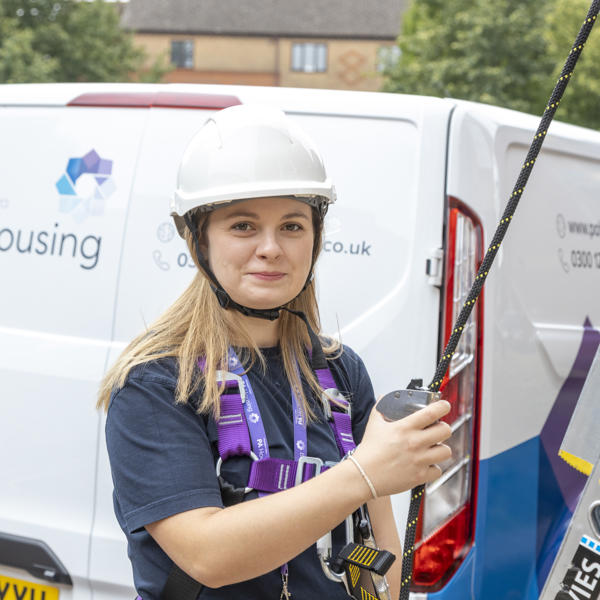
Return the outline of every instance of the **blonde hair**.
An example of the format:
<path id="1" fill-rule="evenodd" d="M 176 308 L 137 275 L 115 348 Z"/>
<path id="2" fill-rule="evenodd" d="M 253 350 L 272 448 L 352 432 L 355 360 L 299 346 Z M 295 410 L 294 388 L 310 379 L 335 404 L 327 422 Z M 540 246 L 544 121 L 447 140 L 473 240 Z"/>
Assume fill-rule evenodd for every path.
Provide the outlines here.
<path id="1" fill-rule="evenodd" d="M 203 395 L 197 411 L 218 416 L 223 385 L 218 385 L 216 372 L 227 362 L 229 348 L 234 340 L 245 348 L 239 359 L 247 370 L 258 360 L 265 367 L 264 357 L 244 326 L 239 313 L 221 307 L 206 275 L 197 261 L 191 233 L 186 228 L 185 237 L 189 249 L 199 270 L 186 290 L 149 328 L 130 343 L 106 374 L 100 385 L 97 407 L 108 410 L 111 394 L 124 386 L 129 372 L 136 366 L 159 358 L 176 357 L 179 370 L 175 398 L 176 403 L 185 404 L 203 383 Z M 305 350 L 311 346 L 305 323 L 296 316 L 282 310 L 278 322 L 278 333 L 285 374 L 310 419 L 315 417 L 306 399 L 298 370 L 318 399 L 323 392 L 311 367 Z M 313 279 L 298 296 L 287 305 L 291 309 L 304 312 L 314 332 L 320 335 L 320 323 Z M 313 268 L 322 246 L 322 222 L 313 208 L 313 224 L 315 239 L 313 250 Z M 333 357 L 340 349 L 339 341 L 320 336 L 326 357 Z M 208 219 L 205 215 L 200 217 L 198 227 L 200 240 L 204 240 Z M 204 357 L 206 364 L 202 372 L 197 365 L 199 357 Z"/>

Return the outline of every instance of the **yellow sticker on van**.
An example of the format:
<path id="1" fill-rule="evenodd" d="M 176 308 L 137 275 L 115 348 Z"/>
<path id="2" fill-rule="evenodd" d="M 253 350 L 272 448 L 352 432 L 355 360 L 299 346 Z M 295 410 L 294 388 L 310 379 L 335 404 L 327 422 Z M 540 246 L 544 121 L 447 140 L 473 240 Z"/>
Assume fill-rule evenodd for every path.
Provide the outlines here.
<path id="1" fill-rule="evenodd" d="M 59 591 L 57 588 L 8 577 L 0 574 L 0 599 L 5 600 L 58 600 L 59 596 Z"/>

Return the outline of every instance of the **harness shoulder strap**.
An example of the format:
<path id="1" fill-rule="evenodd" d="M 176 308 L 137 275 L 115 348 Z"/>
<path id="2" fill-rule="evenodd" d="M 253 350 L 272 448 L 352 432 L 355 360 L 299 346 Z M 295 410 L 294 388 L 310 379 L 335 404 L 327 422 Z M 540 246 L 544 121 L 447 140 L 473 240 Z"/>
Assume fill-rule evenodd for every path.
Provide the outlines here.
<path id="1" fill-rule="evenodd" d="M 188 575 L 174 563 L 160 597 L 160 600 L 196 600 L 203 587 L 204 586 Z"/>

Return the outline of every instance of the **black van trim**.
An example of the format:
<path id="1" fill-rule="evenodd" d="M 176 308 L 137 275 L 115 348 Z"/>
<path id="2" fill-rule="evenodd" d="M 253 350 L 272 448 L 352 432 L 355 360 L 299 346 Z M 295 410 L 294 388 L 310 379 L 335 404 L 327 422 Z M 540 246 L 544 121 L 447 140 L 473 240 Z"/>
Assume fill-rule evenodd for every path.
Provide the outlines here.
<path id="1" fill-rule="evenodd" d="M 25 570 L 34 577 L 52 582 L 72 586 L 72 580 L 68 572 L 60 560 L 47 544 L 43 541 L 0 532 L 0 564 Z"/>

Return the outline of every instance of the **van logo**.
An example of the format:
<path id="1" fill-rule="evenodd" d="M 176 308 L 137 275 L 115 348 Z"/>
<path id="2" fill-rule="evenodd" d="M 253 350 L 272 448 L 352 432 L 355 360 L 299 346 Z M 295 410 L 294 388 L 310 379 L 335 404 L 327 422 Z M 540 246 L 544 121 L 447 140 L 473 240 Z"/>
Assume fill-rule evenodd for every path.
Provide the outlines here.
<path id="1" fill-rule="evenodd" d="M 99 216 L 103 214 L 105 202 L 116 190 L 116 186 L 112 177 L 112 169 L 113 161 L 101 158 L 93 148 L 81 158 L 69 158 L 64 174 L 59 178 L 55 185 L 59 193 L 59 212 L 71 213 L 76 222 L 82 222 L 89 216 Z"/>
<path id="2" fill-rule="evenodd" d="M 175 236 L 175 228 L 173 224 L 169 222 L 164 222 L 159 225 L 157 231 L 157 236 L 158 240 L 164 243 L 170 242 Z"/>

